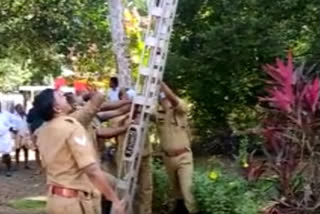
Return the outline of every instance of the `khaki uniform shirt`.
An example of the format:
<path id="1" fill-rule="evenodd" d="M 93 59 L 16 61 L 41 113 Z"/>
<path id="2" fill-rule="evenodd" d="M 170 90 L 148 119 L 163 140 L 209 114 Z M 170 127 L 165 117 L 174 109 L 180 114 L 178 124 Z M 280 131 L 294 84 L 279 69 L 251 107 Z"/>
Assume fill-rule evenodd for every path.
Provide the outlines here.
<path id="1" fill-rule="evenodd" d="M 158 111 L 156 117 L 157 129 L 158 129 L 161 146 L 163 150 L 168 152 L 185 148 L 190 148 L 190 136 L 191 138 L 190 131 L 188 126 L 187 111 L 187 107 L 185 103 L 181 100 L 179 100 L 179 105 L 174 108 L 172 108 L 166 112 L 162 112 Z"/>
<path id="2" fill-rule="evenodd" d="M 38 143 L 40 143 L 36 140 L 38 139 L 39 131 L 42 126 L 46 124 L 47 123 L 43 123 L 41 126 L 34 131 L 31 137 L 34 149 L 38 149 L 39 147 Z"/>
<path id="3" fill-rule="evenodd" d="M 96 162 L 95 151 L 93 145 L 84 128 L 78 121 L 71 117 L 63 116 L 54 119 L 42 126 L 39 130 L 37 139 L 41 156 L 42 165 L 46 169 L 47 175 L 47 183 L 87 192 L 94 192 L 95 189 L 82 169 Z"/>

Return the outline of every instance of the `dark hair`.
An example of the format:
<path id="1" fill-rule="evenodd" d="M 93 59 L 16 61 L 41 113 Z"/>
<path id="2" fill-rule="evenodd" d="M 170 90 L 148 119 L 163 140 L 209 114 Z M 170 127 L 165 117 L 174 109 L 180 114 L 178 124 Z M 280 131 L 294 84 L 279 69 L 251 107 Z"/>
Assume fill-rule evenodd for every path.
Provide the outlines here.
<path id="1" fill-rule="evenodd" d="M 110 80 L 110 82 L 114 83 L 117 87 L 119 85 L 118 80 L 118 78 L 116 77 L 111 77 Z"/>
<path id="2" fill-rule="evenodd" d="M 35 130 L 39 128 L 43 123 L 44 121 L 38 114 L 38 113 L 35 108 L 31 108 L 27 115 L 27 123 L 28 123 L 30 128 L 31 134 L 33 134 Z"/>
<path id="3" fill-rule="evenodd" d="M 52 89 L 45 89 L 39 94 L 35 97 L 34 104 L 34 108 L 37 113 L 42 120 L 46 121 L 50 121 L 54 116 L 54 100 L 55 102 L 54 95 L 54 90 Z"/>

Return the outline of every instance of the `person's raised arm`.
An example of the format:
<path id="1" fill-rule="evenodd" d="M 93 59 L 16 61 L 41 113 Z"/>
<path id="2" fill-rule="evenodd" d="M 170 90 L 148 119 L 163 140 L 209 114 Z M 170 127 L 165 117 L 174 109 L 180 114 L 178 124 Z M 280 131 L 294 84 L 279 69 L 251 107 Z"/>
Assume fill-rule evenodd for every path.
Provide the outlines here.
<path id="1" fill-rule="evenodd" d="M 92 105 L 90 106 L 93 107 L 98 111 L 101 107 L 103 104 L 105 100 L 104 96 L 103 94 L 99 92 L 96 92 L 92 94 L 91 97 L 88 102 Z"/>
<path id="2" fill-rule="evenodd" d="M 168 99 L 173 107 L 176 107 L 179 103 L 179 99 L 171 89 L 163 82 L 162 81 L 160 88 L 160 89 L 165 95 L 167 99 L 168 97 Z"/>
<path id="3" fill-rule="evenodd" d="M 119 126 L 117 127 L 106 128 L 106 127 L 98 129 L 96 133 L 99 138 L 103 138 L 105 139 L 115 137 L 126 132 L 126 131 L 129 127 L 132 122 L 133 121 L 129 120 L 129 114 L 128 114 L 119 121 L 118 122 Z"/>
<path id="4" fill-rule="evenodd" d="M 108 127 L 101 128 L 96 131 L 97 136 L 100 138 L 107 139 L 118 136 L 119 135 L 125 132 L 126 132 L 126 131 L 128 127 L 126 126 L 121 126 L 123 127 L 107 128 Z"/>
<path id="5" fill-rule="evenodd" d="M 116 110 L 109 111 L 105 111 L 97 113 L 97 117 L 98 117 L 100 121 L 105 121 L 113 118 L 116 117 L 123 115 L 129 112 L 130 112 L 130 107 L 132 107 L 128 104 L 125 105 L 121 107 Z"/>
<path id="6" fill-rule="evenodd" d="M 84 127 L 88 127 L 92 120 L 96 115 L 104 101 L 104 96 L 102 93 L 96 92 L 97 93 L 90 94 L 90 98 L 89 100 L 83 107 L 78 110 L 74 112 L 69 115 L 79 121 Z"/>
<path id="7" fill-rule="evenodd" d="M 100 110 L 101 111 L 107 111 L 116 109 L 122 107 L 122 106 L 131 104 L 133 102 L 130 100 L 118 100 L 120 101 L 112 102 L 106 102 L 101 105 Z"/>

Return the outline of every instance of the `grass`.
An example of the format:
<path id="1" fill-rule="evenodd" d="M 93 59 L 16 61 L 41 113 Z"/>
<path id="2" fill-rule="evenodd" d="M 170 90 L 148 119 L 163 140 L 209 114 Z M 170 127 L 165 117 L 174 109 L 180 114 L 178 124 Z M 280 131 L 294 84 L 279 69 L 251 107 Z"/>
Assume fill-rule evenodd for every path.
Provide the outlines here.
<path id="1" fill-rule="evenodd" d="M 17 200 L 13 200 L 8 203 L 9 206 L 15 209 L 20 210 L 21 210 L 40 211 L 45 210 L 46 203 L 46 199 L 43 197 L 34 197 L 30 198 L 25 198 Z"/>

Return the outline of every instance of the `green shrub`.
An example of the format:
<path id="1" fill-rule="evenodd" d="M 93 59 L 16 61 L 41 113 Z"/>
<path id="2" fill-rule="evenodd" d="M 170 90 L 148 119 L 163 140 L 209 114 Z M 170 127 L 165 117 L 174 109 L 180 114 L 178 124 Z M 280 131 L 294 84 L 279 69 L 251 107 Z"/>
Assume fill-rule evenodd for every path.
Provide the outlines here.
<path id="1" fill-rule="evenodd" d="M 157 211 L 157 213 L 161 213 L 161 210 L 167 211 L 167 209 L 169 205 L 169 195 L 170 193 L 169 188 L 168 177 L 164 167 L 160 162 L 160 161 L 155 160 L 153 164 L 153 185 L 154 189 L 153 194 L 153 209 Z"/>
<path id="2" fill-rule="evenodd" d="M 273 180 L 269 179 L 262 179 L 255 183 L 250 183 L 240 176 L 229 172 L 225 172 L 221 170 L 216 165 L 218 164 L 210 164 L 210 168 L 216 168 L 219 170 L 209 171 L 207 167 L 197 166 L 197 167 L 194 173 L 194 185 L 193 190 L 200 214 L 258 214 L 264 205 L 268 204 L 271 198 L 278 194 Z M 159 161 L 154 163 L 153 171 L 154 181 L 154 196 L 153 209 L 159 213 L 168 213 L 170 198 L 170 193 L 167 174 L 163 166 Z"/>
<path id="3" fill-rule="evenodd" d="M 206 172 L 202 173 L 197 171 L 194 177 L 194 195 L 197 202 L 200 213 L 205 214 L 257 214 L 262 207 L 269 199 L 270 195 L 274 194 L 273 190 L 273 182 L 269 180 L 262 180 L 255 184 L 249 184 L 246 180 L 239 176 L 229 174 L 225 174 L 220 171 L 214 171 L 210 173 Z"/>

